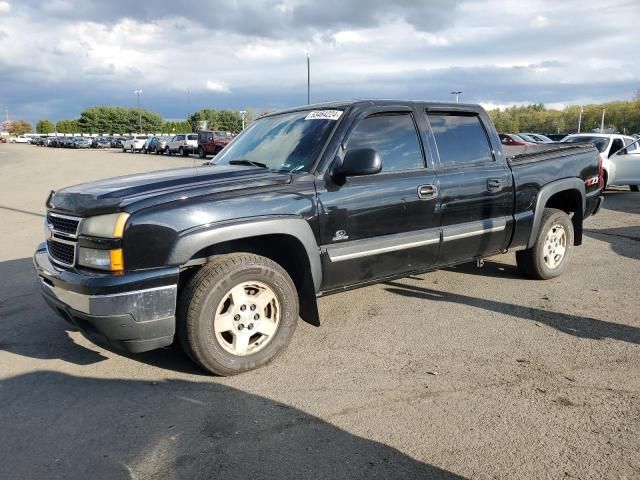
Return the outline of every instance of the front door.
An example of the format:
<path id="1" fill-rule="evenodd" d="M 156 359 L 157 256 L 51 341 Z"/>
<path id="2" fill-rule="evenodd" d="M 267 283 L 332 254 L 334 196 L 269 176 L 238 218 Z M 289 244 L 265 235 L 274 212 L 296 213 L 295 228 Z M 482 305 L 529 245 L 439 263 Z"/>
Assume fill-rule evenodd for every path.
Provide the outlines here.
<path id="1" fill-rule="evenodd" d="M 373 148 L 381 155 L 382 171 L 377 174 L 358 177 L 348 177 L 343 184 L 336 184 L 328 174 L 319 180 L 317 188 L 320 219 L 321 244 L 326 253 L 323 257 L 324 280 L 322 289 L 329 290 L 420 269 L 436 262 L 439 248 L 440 236 L 438 209 L 437 178 L 431 164 L 427 165 L 421 140 L 416 127 L 415 112 L 407 108 L 402 108 L 397 111 L 371 110 L 361 116 L 343 142 L 342 157 L 350 149 Z"/>
<path id="2" fill-rule="evenodd" d="M 615 164 L 616 169 L 615 174 L 615 182 L 619 182 L 622 184 L 626 184 L 635 185 L 640 184 L 640 148 L 637 142 L 633 143 L 633 140 L 624 138 L 625 150 L 610 158 Z"/>
<path id="3" fill-rule="evenodd" d="M 458 110 L 454 112 L 426 112 L 439 158 L 438 178 L 440 183 L 442 244 L 438 263 L 442 265 L 455 263 L 500 252 L 507 244 L 512 227 L 513 197 L 513 183 L 511 171 L 506 165 L 504 159 L 497 159 L 482 118 L 475 112 Z"/>

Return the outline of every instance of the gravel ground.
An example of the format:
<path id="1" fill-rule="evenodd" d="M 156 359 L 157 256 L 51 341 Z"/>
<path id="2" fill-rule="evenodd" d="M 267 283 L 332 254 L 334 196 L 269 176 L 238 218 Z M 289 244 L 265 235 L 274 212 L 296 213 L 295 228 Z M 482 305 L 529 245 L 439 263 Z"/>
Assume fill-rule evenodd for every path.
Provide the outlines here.
<path id="1" fill-rule="evenodd" d="M 259 478 L 522 478 L 640 479 L 640 195 L 622 188 L 607 192 L 604 210 L 586 222 L 586 236 L 564 277 L 546 282 L 526 280 L 518 274 L 513 253 L 493 258 L 481 270 L 468 264 L 320 299 L 321 327 L 301 323 L 288 350 L 271 366 L 232 378 L 209 377 L 190 363 L 178 349 L 169 348 L 136 356 L 124 356 L 93 345 L 50 312 L 38 294 L 30 257 L 42 236 L 44 201 L 50 189 L 100 178 L 194 163 L 199 160 L 126 154 L 104 151 L 70 151 L 23 145 L 0 145 L 0 272 L 0 479 Z"/>

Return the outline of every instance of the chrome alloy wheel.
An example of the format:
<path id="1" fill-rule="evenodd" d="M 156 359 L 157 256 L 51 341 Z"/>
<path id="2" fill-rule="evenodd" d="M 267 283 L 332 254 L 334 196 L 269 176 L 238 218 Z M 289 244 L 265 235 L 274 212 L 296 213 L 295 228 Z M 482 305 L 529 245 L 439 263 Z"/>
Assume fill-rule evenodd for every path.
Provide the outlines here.
<path id="1" fill-rule="evenodd" d="M 560 265 L 566 253 L 567 241 L 567 235 L 564 227 L 559 224 L 554 224 L 546 235 L 543 248 L 543 256 L 544 262 L 549 269 L 555 269 Z"/>
<path id="2" fill-rule="evenodd" d="M 234 355 L 241 356 L 251 355 L 260 351 L 272 340 L 279 327 L 281 311 L 278 300 L 273 290 L 263 282 L 243 282 L 230 290 L 223 298 L 217 307 L 214 321 L 214 329 L 217 341 L 228 352 Z"/>

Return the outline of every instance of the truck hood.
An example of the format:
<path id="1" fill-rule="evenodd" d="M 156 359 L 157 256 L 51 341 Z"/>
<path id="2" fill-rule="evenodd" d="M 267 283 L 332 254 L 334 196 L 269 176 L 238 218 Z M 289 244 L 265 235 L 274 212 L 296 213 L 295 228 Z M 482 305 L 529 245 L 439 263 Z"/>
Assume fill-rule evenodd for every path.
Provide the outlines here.
<path id="1" fill-rule="evenodd" d="M 46 206 L 57 212 L 77 215 L 83 217 L 126 210 L 132 212 L 150 205 L 218 193 L 269 187 L 290 182 L 290 174 L 279 173 L 257 167 L 233 166 L 212 166 L 181 168 L 117 177 L 68 187 L 51 193 Z"/>

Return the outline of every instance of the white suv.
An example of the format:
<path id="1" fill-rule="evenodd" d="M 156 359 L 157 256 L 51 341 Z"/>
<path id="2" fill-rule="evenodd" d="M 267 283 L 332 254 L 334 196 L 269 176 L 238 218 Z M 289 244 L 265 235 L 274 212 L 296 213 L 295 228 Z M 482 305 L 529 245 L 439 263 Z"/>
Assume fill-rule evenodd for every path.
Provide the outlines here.
<path id="1" fill-rule="evenodd" d="M 143 148 L 148 136 L 144 135 L 135 135 L 127 138 L 122 144 L 122 152 L 129 151 L 134 154 L 137 151 L 141 151 Z"/>
<path id="2" fill-rule="evenodd" d="M 592 143 L 601 154 L 605 188 L 609 185 L 629 185 L 630 189 L 636 192 L 640 191 L 640 147 L 636 138 L 630 136 L 615 134 L 584 133 L 586 134 L 572 134 L 562 139 L 561 143 Z"/>
<path id="3" fill-rule="evenodd" d="M 170 154 L 177 153 L 182 156 L 186 156 L 191 153 L 196 153 L 198 146 L 197 140 L 199 135 L 191 133 L 193 134 L 179 134 L 172 137 L 167 143 L 165 149 L 165 153 Z"/>

